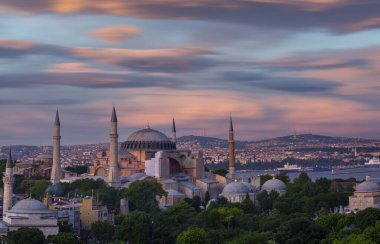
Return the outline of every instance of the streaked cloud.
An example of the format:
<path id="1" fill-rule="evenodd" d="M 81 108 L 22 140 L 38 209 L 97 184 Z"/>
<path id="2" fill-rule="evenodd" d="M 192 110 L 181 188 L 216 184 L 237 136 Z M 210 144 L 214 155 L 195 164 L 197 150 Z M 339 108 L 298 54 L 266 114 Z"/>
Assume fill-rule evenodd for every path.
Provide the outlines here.
<path id="1" fill-rule="evenodd" d="M 104 27 L 96 30 L 88 34 L 91 36 L 101 39 L 101 40 L 109 42 L 114 43 L 120 42 L 128 39 L 129 38 L 139 35 L 142 33 L 142 28 L 137 27 L 133 26 L 123 25 L 125 26 L 116 26 Z"/>
<path id="2" fill-rule="evenodd" d="M 330 91 L 341 85 L 338 83 L 333 81 L 313 78 L 305 77 L 290 77 L 270 76 L 262 74 L 256 73 L 251 73 L 242 71 L 240 72 L 229 72 L 224 74 L 223 78 L 226 82 L 230 82 L 230 85 L 236 84 L 243 85 L 248 87 L 252 86 L 253 87 L 266 89 L 286 92 L 297 93 L 329 92 Z"/>
<path id="3" fill-rule="evenodd" d="M 239 1 L 217 0 L 180 1 L 172 0 L 149 0 L 133 1 L 111 0 L 106 2 L 101 0 L 41 0 L 33 1 L 33 5 L 27 1 L 6 0 L 2 2 L 2 11 L 12 11 L 38 14 L 45 13 L 72 14 L 90 14 L 99 15 L 126 16 L 136 18 L 159 19 L 196 19 L 238 23 L 245 24 L 253 24 L 266 28 L 285 28 L 290 30 L 294 29 L 317 28 L 324 28 L 336 31 L 348 31 L 344 26 L 359 23 L 372 22 L 377 16 L 380 9 L 380 3 L 376 1 L 365 0 L 363 1 L 321 0 L 305 1 L 295 0 L 289 1 L 267 0 Z M 377 20 L 375 24 L 361 24 L 360 27 L 367 28 L 379 27 Z"/>

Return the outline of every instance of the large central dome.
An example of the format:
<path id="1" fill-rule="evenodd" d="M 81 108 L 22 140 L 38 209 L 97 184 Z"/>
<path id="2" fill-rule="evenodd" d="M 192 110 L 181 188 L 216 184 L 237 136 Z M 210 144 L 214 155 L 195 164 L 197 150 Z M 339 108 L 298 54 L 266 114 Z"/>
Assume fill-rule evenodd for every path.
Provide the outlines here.
<path id="1" fill-rule="evenodd" d="M 131 149 L 144 150 L 148 149 L 159 150 L 167 150 L 176 149 L 176 146 L 166 135 L 159 131 L 150 128 L 146 128 L 137 131 L 131 134 L 125 142 L 121 144 L 121 149 Z"/>

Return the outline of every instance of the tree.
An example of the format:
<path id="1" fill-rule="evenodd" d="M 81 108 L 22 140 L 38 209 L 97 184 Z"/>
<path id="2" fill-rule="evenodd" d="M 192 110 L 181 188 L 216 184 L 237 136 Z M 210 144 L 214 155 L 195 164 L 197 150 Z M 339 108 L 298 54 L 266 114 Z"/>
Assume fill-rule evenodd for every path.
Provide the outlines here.
<path id="1" fill-rule="evenodd" d="M 202 203 L 201 198 L 199 196 L 195 196 L 192 198 L 185 198 L 184 201 L 190 205 L 198 212 L 200 211 L 200 207 Z"/>
<path id="2" fill-rule="evenodd" d="M 191 226 L 195 221 L 196 212 L 194 208 L 185 202 L 181 202 L 170 207 L 164 211 L 160 212 L 160 214 L 154 220 L 154 231 L 153 236 L 157 236 L 161 239 L 157 242 L 166 242 L 171 243 L 175 242 L 177 236 L 182 232 Z"/>
<path id="3" fill-rule="evenodd" d="M 262 185 L 267 181 L 272 179 L 274 177 L 272 175 L 266 174 L 264 175 L 260 175 L 260 184 Z"/>
<path id="4" fill-rule="evenodd" d="M 215 169 L 211 171 L 213 174 L 222 175 L 220 176 L 225 176 L 228 172 L 226 169 L 222 168 L 218 169 Z"/>
<path id="5" fill-rule="evenodd" d="M 177 238 L 176 244 L 205 244 L 209 243 L 209 241 L 206 233 L 205 230 L 198 228 L 191 228 L 181 233 Z"/>
<path id="6" fill-rule="evenodd" d="M 277 232 L 275 236 L 276 240 L 280 243 L 319 243 L 319 240 L 323 239 L 327 235 L 328 231 L 325 227 L 314 223 L 310 220 L 304 217 L 296 217 L 284 222 L 281 225 L 277 230 Z"/>
<path id="7" fill-rule="evenodd" d="M 77 237 L 72 234 L 73 233 L 67 233 L 61 232 L 56 235 L 49 235 L 45 241 L 45 244 L 80 244 L 80 242 Z"/>
<path id="8" fill-rule="evenodd" d="M 37 228 L 32 228 L 22 227 L 17 230 L 8 232 L 7 234 L 7 238 L 12 241 L 16 243 L 29 244 L 40 244 L 44 243 L 45 239 L 43 232 Z"/>
<path id="9" fill-rule="evenodd" d="M 33 186 L 30 187 L 29 191 L 34 198 L 42 200 L 42 199 L 44 196 L 45 190 L 51 185 L 50 181 L 46 180 L 39 180 L 34 183 Z"/>
<path id="10" fill-rule="evenodd" d="M 141 180 L 131 183 L 129 187 L 125 190 L 124 195 L 129 201 L 130 205 L 131 205 L 131 209 L 134 209 L 147 212 L 157 212 L 159 209 L 158 205 L 157 196 L 161 197 L 168 194 L 162 189 L 161 184 L 154 179 L 144 179 L 146 180 Z"/>
<path id="11" fill-rule="evenodd" d="M 210 200 L 210 195 L 208 189 L 205 194 L 205 199 L 204 201 L 205 205 L 204 203 L 205 207 Z"/>
<path id="12" fill-rule="evenodd" d="M 241 206 L 241 207 L 246 214 L 251 213 L 257 213 L 257 209 L 253 202 L 252 201 L 249 197 L 248 192 L 246 198 L 242 201 Z"/>
<path id="13" fill-rule="evenodd" d="M 107 221 L 97 221 L 91 224 L 91 231 L 97 240 L 103 243 L 107 243 L 112 240 L 114 233 L 114 226 Z"/>
<path id="14" fill-rule="evenodd" d="M 367 209 L 360 211 L 357 213 L 356 213 L 353 224 L 357 227 L 361 229 L 363 229 L 376 223 L 376 221 L 380 220 L 380 210 L 373 208 L 367 208 Z"/>
<path id="15" fill-rule="evenodd" d="M 269 239 L 268 234 L 264 233 L 259 233 L 256 232 L 252 233 L 244 233 L 239 235 L 232 240 L 226 243 L 229 244 L 249 244 L 253 243 L 258 244 L 267 244 Z"/>
<path id="16" fill-rule="evenodd" d="M 290 179 L 288 175 L 284 172 L 280 172 L 277 176 L 276 174 L 276 178 L 282 181 L 286 184 L 290 183 Z"/>
<path id="17" fill-rule="evenodd" d="M 148 243 L 150 239 L 152 232 L 152 220 L 151 216 L 147 213 L 140 211 L 133 211 L 126 215 L 124 219 L 120 225 L 116 226 L 115 237 L 117 240 L 128 241 L 131 243 Z"/>

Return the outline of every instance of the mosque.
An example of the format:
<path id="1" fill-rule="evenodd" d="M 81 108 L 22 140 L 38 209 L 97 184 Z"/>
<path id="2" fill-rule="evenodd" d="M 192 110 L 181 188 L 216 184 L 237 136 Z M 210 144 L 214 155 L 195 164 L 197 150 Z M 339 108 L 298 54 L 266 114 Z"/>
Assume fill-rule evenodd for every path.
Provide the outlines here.
<path id="1" fill-rule="evenodd" d="M 229 159 L 229 174 L 224 177 L 205 172 L 203 152 L 193 152 L 189 150 L 178 150 L 176 146 L 176 126 L 174 117 L 172 123 L 172 134 L 170 138 L 160 131 L 152 129 L 149 125 L 145 128 L 132 133 L 119 147 L 118 122 L 116 111 L 114 106 L 111 115 L 109 135 L 110 147 L 109 151 L 98 154 L 98 160 L 90 167 L 87 175 L 79 177 L 68 177 L 62 180 L 62 172 L 59 159 L 60 155 L 59 149 L 60 145 L 60 119 L 57 111 L 54 125 L 53 148 L 53 163 L 51 177 L 51 181 L 54 185 L 60 182 L 70 182 L 82 177 L 103 179 L 111 186 L 117 188 L 127 188 L 133 181 L 149 178 L 155 178 L 161 183 L 168 196 L 160 199 L 160 205 L 164 207 L 172 205 L 182 200 L 186 197 L 191 198 L 198 196 L 204 199 L 206 194 L 215 199 L 221 196 L 232 202 L 240 202 L 244 200 L 247 194 L 253 202 L 259 192 L 265 190 L 269 192 L 275 189 L 281 196 L 286 190 L 286 185 L 278 179 L 269 180 L 262 186 L 258 186 L 245 182 L 238 182 L 235 177 L 235 143 L 232 116 L 230 120 L 228 143 Z"/>

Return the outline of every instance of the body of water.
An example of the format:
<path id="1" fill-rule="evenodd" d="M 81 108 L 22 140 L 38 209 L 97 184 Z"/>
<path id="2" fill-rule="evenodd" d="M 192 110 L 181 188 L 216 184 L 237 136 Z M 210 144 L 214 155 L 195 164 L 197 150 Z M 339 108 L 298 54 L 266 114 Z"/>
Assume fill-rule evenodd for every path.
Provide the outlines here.
<path id="1" fill-rule="evenodd" d="M 356 180 L 364 180 L 366 175 L 371 176 L 372 180 L 380 183 L 380 168 L 353 168 L 349 169 L 345 169 L 335 170 L 333 174 L 332 171 L 318 171 L 306 172 L 313 181 L 319 178 L 323 177 L 329 179 L 341 179 L 356 178 Z M 280 172 L 276 170 L 260 170 L 256 171 L 236 171 L 236 178 L 239 179 L 243 178 L 246 182 L 250 177 L 254 176 L 266 174 L 277 174 Z M 289 172 L 287 174 L 291 180 L 297 177 L 302 172 Z"/>

